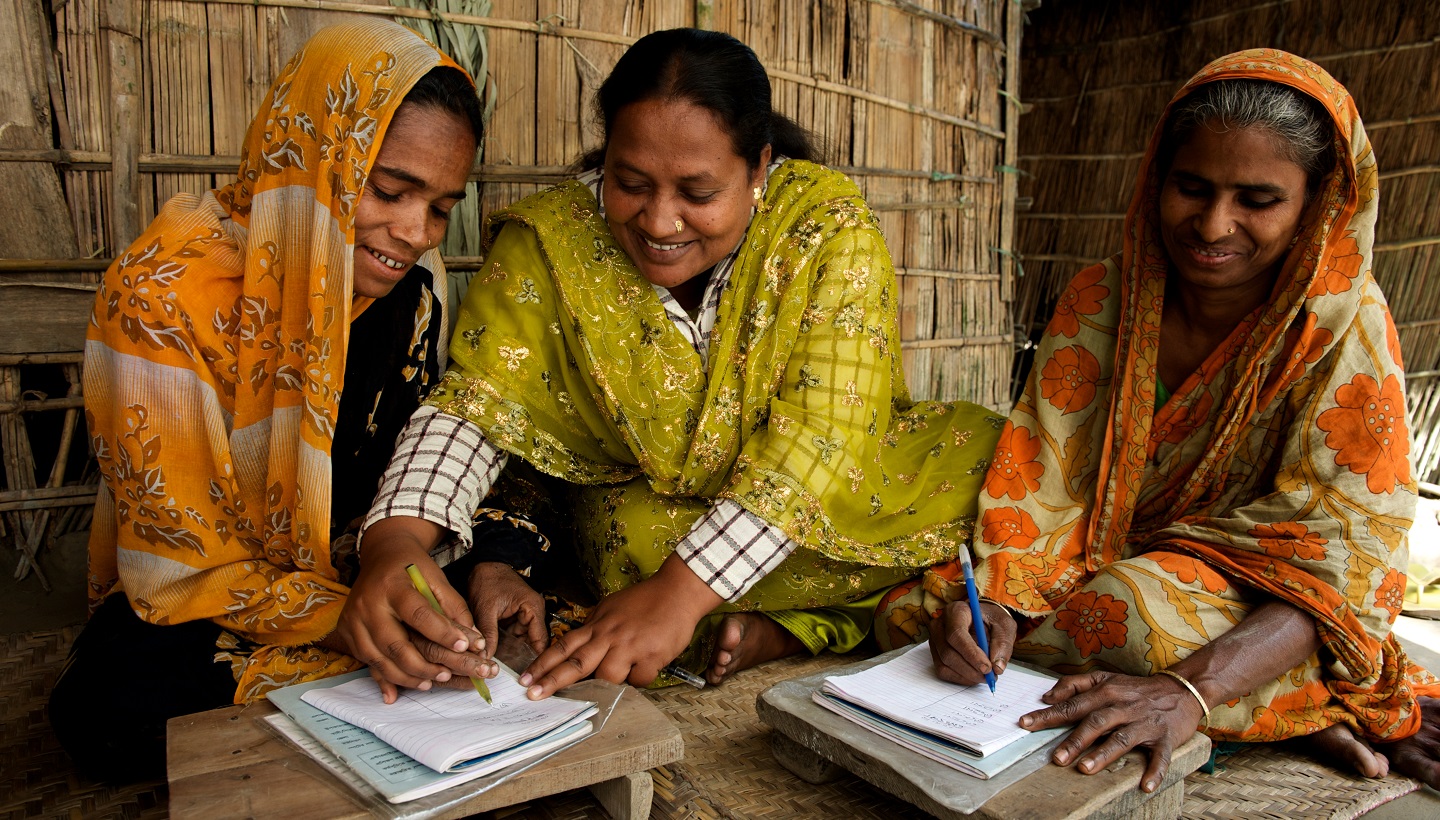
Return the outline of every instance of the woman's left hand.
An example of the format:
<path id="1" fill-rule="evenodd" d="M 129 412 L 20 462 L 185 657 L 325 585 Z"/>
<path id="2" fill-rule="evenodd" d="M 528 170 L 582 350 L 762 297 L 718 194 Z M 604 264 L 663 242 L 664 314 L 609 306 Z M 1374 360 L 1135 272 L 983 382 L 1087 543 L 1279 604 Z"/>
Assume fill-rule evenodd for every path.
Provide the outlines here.
<path id="1" fill-rule="evenodd" d="M 1155 792 L 1166 775 L 1173 752 L 1194 734 L 1204 714 L 1198 702 L 1181 684 L 1168 676 L 1135 677 L 1104 671 L 1062 677 L 1042 699 L 1053 706 L 1022 716 L 1020 726 L 1033 731 L 1078 724 L 1053 754 L 1054 763 L 1065 766 L 1078 759 L 1077 769 L 1085 774 L 1097 773 L 1134 748 L 1145 748 L 1150 757 L 1140 783 L 1141 791 Z"/>
<path id="2" fill-rule="evenodd" d="M 652 577 L 604 598 L 595 608 L 587 622 L 555 640 L 520 677 L 520 683 L 528 688 L 527 696 L 534 701 L 545 697 L 593 673 L 599 678 L 616 683 L 624 681 L 640 687 L 652 682 L 666 664 L 675 659 L 689 644 L 699 621 L 723 600 L 673 553 Z"/>

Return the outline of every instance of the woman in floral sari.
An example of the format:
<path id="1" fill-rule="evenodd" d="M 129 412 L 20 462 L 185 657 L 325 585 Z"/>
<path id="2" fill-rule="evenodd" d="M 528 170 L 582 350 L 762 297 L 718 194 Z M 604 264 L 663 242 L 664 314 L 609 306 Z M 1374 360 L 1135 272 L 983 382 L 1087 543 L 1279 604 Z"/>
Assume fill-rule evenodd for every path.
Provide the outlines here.
<path id="1" fill-rule="evenodd" d="M 1172 751 L 1198 728 L 1215 740 L 1257 742 L 1303 737 L 1368 776 L 1382 776 L 1390 766 L 1437 784 L 1436 679 L 1410 662 L 1391 632 L 1405 586 L 1406 536 L 1415 506 L 1399 344 L 1386 303 L 1370 272 L 1377 207 L 1377 166 L 1354 103 L 1344 88 L 1316 65 L 1283 52 L 1257 49 L 1218 59 L 1182 88 L 1151 140 L 1127 219 L 1124 253 L 1080 273 L 1066 290 L 1045 335 L 1024 395 L 1004 429 L 983 494 L 976 547 L 985 621 L 994 635 L 990 659 L 975 647 L 953 566 L 937 567 L 907 599 L 888 601 L 894 624 L 913 622 L 919 610 L 939 611 L 931 647 L 942 677 L 971 684 L 1014 657 L 1067 673 L 1045 699 L 1052 706 L 1021 719 L 1029 729 L 1078 723 L 1053 759 L 1093 773 L 1136 746 L 1151 752 L 1141 789 L 1158 787 Z"/>
<path id="2" fill-rule="evenodd" d="M 349 645 L 333 633 L 348 590 L 354 535 L 340 534 L 369 507 L 397 434 L 443 367 L 445 273 L 435 249 L 452 208 L 462 197 L 481 131 L 480 106 L 468 76 L 423 39 L 394 23 L 374 21 L 330 27 L 315 35 L 279 76 L 247 133 L 237 179 L 217 191 L 174 196 L 142 236 L 109 269 L 99 289 L 84 362 L 87 421 L 103 476 L 90 541 L 90 595 L 94 611 L 49 701 L 55 731 L 83 771 L 109 780 L 163 776 L 165 721 L 170 717 L 260 697 L 270 688 L 359 668 Z"/>
<path id="3" fill-rule="evenodd" d="M 452 534 L 466 539 L 464 523 L 507 459 L 561 479 L 573 503 L 577 547 L 585 576 L 601 600 L 584 624 L 564 634 L 521 678 L 539 698 L 584 675 L 648 685 L 673 661 L 716 682 L 739 668 L 796 651 L 847 650 L 868 634 L 879 594 L 940 556 L 951 557 L 972 526 L 976 493 L 1002 420 L 975 406 L 910 402 L 901 370 L 896 280 L 883 239 L 856 187 L 842 175 L 806 160 L 811 150 L 797 126 L 771 111 L 769 78 L 751 50 L 725 34 L 682 29 L 647 35 L 626 52 L 599 92 L 606 143 L 586 164 L 590 172 L 492 215 L 485 232 L 489 256 L 469 287 L 452 351 L 452 369 L 407 429 L 363 535 L 362 570 L 342 626 L 377 648 L 374 663 L 394 685 L 425 685 L 447 671 L 420 654 L 463 638 L 453 625 L 415 618 L 418 599 L 403 578 L 406 563 L 422 564 L 451 616 L 463 623 L 466 609 L 427 556 Z M 536 637 L 539 599 L 503 561 L 483 560 L 468 591 L 483 632 L 494 635 L 496 619 L 518 614 Z"/>

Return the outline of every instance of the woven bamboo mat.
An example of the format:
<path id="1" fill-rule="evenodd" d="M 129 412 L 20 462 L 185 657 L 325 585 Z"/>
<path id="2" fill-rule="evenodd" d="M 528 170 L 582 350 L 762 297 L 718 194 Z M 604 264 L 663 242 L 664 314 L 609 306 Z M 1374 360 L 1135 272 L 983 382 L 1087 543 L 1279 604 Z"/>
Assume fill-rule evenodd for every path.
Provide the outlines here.
<path id="1" fill-rule="evenodd" d="M 929 816 L 852 777 L 815 787 L 800 780 L 778 764 L 770 751 L 768 729 L 756 719 L 755 698 L 773 683 L 839 666 L 860 658 L 823 655 L 817 658 L 791 658 L 740 673 L 721 687 L 698 690 L 679 686 L 648 693 L 657 706 L 679 725 L 687 747 L 683 762 L 656 771 L 653 819 L 660 820 L 763 817 L 768 818 L 919 818 Z M 1377 781 L 1349 777 L 1329 767 L 1277 746 L 1257 747 L 1223 759 L 1215 774 L 1194 773 L 1187 779 L 1183 818 L 1198 820 L 1245 818 L 1322 818 L 1348 820 L 1418 788 L 1416 781 L 1395 776 Z M 573 792 L 507 810 L 496 818 L 568 820 L 597 816 L 601 809 L 586 792 Z"/>
<path id="2" fill-rule="evenodd" d="M 918 818 L 926 816 L 852 777 L 816 787 L 802 782 L 778 764 L 770 753 L 768 731 L 757 719 L 754 706 L 757 695 L 776 682 L 842 665 L 858 658 L 825 656 L 777 661 L 740 674 L 720 687 L 697 690 L 682 686 L 649 693 L 655 704 L 680 726 L 686 745 L 685 761 L 655 770 L 654 820 L 716 820 L 720 818 Z M 45 713 L 46 698 L 78 628 L 11 635 L 0 642 L 0 817 L 146 818 L 166 816 L 167 791 L 164 783 L 145 783 L 123 789 L 78 779 L 50 730 Z M 1277 817 L 1349 819 L 1417 788 L 1415 781 L 1394 777 L 1379 781 L 1354 779 L 1284 749 L 1265 747 L 1226 758 L 1215 775 L 1193 774 L 1186 782 L 1185 818 Z M 602 816 L 600 806 L 583 790 L 494 812 L 496 820 L 578 820 Z"/>
<path id="3" fill-rule="evenodd" d="M 51 731 L 45 711 L 48 696 L 79 627 L 71 627 L 56 631 L 13 634 L 0 639 L 0 770 L 0 818 L 70 817 L 81 818 L 131 818 L 166 817 L 168 794 L 166 783 L 154 782 L 118 788 L 80 779 Z"/>
<path id="4" fill-rule="evenodd" d="M 1352 777 L 1282 747 L 1266 746 L 1248 750 L 1221 760 L 1214 774 L 1194 773 L 1187 778 L 1183 817 L 1187 820 L 1245 818 L 1326 818 L 1330 820 L 1351 820 L 1374 808 L 1420 788 L 1418 781 L 1394 774 L 1378 781 Z"/>

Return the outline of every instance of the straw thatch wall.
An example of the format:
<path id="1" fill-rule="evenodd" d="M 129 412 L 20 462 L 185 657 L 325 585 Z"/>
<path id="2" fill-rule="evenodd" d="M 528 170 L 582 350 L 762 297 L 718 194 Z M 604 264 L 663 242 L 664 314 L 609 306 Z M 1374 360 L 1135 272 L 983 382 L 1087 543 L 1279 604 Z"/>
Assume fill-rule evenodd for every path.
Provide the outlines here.
<path id="1" fill-rule="evenodd" d="M 902 325 L 908 376 L 918 397 L 967 399 L 996 407 L 1007 405 L 1011 349 L 1010 291 L 1013 176 L 998 170 L 1014 157 L 1014 109 L 1003 95 L 1016 93 L 1020 7 L 1008 0 L 709 0 L 702 2 L 619 0 L 439 0 L 404 0 L 426 9 L 386 9 L 427 25 L 433 8 L 453 27 L 484 30 L 494 109 L 479 171 L 481 209 L 488 211 L 561 178 L 582 151 L 597 144 L 589 105 L 595 89 L 629 42 L 651 30 L 689 24 L 729 31 L 753 46 L 772 73 L 778 107 L 818 133 L 830 147 L 829 160 L 851 173 L 877 210 L 902 277 Z M 0 151 L 0 168 L 20 159 L 53 161 L 60 172 L 79 257 L 111 258 L 149 219 L 170 194 L 213 187 L 233 167 L 246 125 L 280 65 L 316 26 L 338 14 L 379 8 L 325 0 L 71 0 L 54 11 L 55 73 L 49 91 L 57 106 L 56 153 Z M 446 252 L 473 266 L 475 219 L 458 220 Z M 35 7 L 41 0 L 6 0 Z"/>
<path id="2" fill-rule="evenodd" d="M 1380 165 L 1382 193 L 1374 272 L 1389 300 L 1399 331 L 1407 366 L 1416 464 L 1420 479 L 1440 480 L 1440 8 L 1440 3 L 1393 0 L 1352 4 L 1335 0 L 1197 0 L 1190 2 L 1048 0 L 1030 16 L 1023 69 L 1028 114 L 1022 120 L 1020 203 L 1017 245 L 1023 255 L 1024 275 L 1017 290 L 1017 317 L 1031 329 L 1045 321 L 1058 290 L 1079 268 L 1120 250 L 1122 224 L 1138 163 L 1154 124 L 1174 91 L 1210 59 L 1241 49 L 1262 46 L 1283 48 L 1320 63 L 1354 93 Z"/>

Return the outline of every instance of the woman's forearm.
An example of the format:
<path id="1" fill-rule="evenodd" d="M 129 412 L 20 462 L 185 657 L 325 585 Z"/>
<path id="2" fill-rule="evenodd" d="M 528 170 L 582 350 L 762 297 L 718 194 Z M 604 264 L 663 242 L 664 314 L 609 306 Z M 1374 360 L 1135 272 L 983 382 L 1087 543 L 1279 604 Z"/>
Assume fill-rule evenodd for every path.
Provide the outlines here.
<path id="1" fill-rule="evenodd" d="M 1169 669 L 1192 682 L 1212 709 L 1219 704 L 1245 695 L 1298 665 L 1319 649 L 1321 642 L 1312 615 L 1281 601 L 1270 601 L 1258 606 L 1235 627 Z"/>

